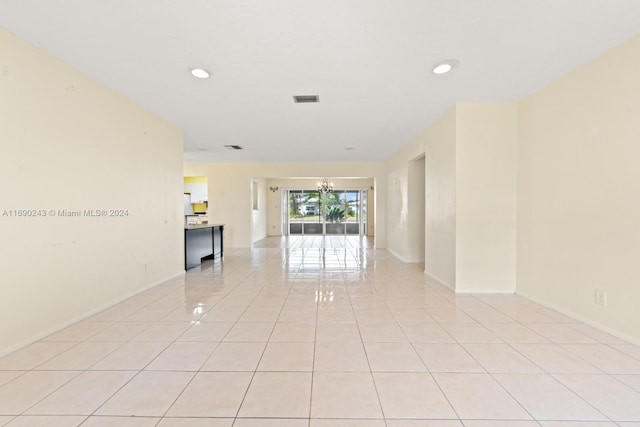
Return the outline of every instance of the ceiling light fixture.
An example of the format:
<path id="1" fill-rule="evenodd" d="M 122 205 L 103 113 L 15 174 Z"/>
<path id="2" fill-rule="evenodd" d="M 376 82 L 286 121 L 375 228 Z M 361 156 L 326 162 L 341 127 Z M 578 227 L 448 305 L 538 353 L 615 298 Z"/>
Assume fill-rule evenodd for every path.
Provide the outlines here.
<path id="1" fill-rule="evenodd" d="M 317 188 L 319 193 L 326 194 L 334 191 L 333 183 L 330 183 L 327 178 L 323 178 L 322 182 L 318 182 L 317 184 Z"/>
<path id="2" fill-rule="evenodd" d="M 455 67 L 459 65 L 459 62 L 456 60 L 447 60 L 439 63 L 432 69 L 432 72 L 437 75 L 441 75 L 445 74 L 449 72 Z"/>
<path id="3" fill-rule="evenodd" d="M 191 73 L 194 77 L 202 79 L 206 79 L 210 77 L 210 73 L 207 71 L 201 68 L 194 68 L 190 70 Z"/>
<path id="4" fill-rule="evenodd" d="M 224 147 L 230 150 L 242 150 L 243 148 L 241 146 L 237 145 L 224 145 Z"/>

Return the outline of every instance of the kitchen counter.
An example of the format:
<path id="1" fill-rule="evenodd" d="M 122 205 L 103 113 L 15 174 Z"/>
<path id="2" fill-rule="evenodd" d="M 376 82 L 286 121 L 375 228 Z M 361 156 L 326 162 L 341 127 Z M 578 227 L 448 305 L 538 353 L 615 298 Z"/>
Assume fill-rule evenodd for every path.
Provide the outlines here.
<path id="1" fill-rule="evenodd" d="M 201 264 L 203 260 L 219 258 L 223 259 L 223 240 L 224 224 L 199 224 L 195 225 L 187 225 L 184 227 L 185 255 L 185 270 L 188 270 Z"/>
<path id="2" fill-rule="evenodd" d="M 199 229 L 203 228 L 220 227 L 224 227 L 224 224 L 194 224 L 190 225 L 185 225 L 185 230 Z"/>

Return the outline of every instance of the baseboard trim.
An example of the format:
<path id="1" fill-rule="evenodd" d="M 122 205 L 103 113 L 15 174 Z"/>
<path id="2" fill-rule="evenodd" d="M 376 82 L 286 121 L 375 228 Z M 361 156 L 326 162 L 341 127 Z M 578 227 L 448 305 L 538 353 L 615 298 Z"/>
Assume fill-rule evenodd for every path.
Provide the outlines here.
<path id="1" fill-rule="evenodd" d="M 510 290 L 501 290 L 495 289 L 497 290 L 474 290 L 470 291 L 464 290 L 456 290 L 456 294 L 472 295 L 476 294 L 477 295 L 515 295 L 515 291 L 514 290 L 508 291 Z"/>
<path id="2" fill-rule="evenodd" d="M 405 258 L 401 256 L 391 249 L 389 248 L 387 248 L 385 249 L 395 257 L 404 263 L 409 263 L 409 261 L 405 259 Z"/>
<path id="3" fill-rule="evenodd" d="M 425 276 L 430 279 L 437 282 L 439 284 L 455 292 L 455 286 L 451 285 L 443 280 L 429 273 L 425 270 L 424 273 Z"/>
<path id="4" fill-rule="evenodd" d="M 185 270 L 169 277 L 160 280 L 147 285 L 145 287 L 128 294 L 108 303 L 102 305 L 81 315 L 72 318 L 60 324 L 54 326 L 41 333 L 37 334 L 6 348 L 0 350 L 0 357 L 10 354 L 42 339 L 66 328 L 76 323 L 89 318 L 113 306 L 163 283 L 181 276 L 185 276 Z"/>
<path id="5" fill-rule="evenodd" d="M 640 338 L 626 335 L 616 330 L 614 330 L 600 323 L 584 317 L 571 311 L 547 302 L 545 300 L 529 295 L 525 292 L 520 292 L 516 290 L 515 294 L 546 307 L 575 320 L 598 329 L 615 337 L 635 345 L 640 345 Z"/>

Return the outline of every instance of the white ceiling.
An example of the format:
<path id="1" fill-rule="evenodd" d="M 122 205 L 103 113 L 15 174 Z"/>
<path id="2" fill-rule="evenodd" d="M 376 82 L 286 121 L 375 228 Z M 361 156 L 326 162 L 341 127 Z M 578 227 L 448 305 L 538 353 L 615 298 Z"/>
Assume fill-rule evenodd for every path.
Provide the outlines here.
<path id="1" fill-rule="evenodd" d="M 186 161 L 214 162 L 263 161 L 382 161 L 410 141 L 456 102 L 515 101 L 640 32 L 640 0 L 176 0 L 0 0 L 0 25 L 184 129 Z M 430 70 L 438 61 L 457 58 L 461 65 L 447 76 L 434 76 Z M 319 104 L 294 104 L 292 96 L 318 93 Z M 209 80 L 197 80 L 188 73 L 191 67 L 204 67 L 213 74 Z M 243 145 L 244 151 L 228 151 L 224 144 Z"/>

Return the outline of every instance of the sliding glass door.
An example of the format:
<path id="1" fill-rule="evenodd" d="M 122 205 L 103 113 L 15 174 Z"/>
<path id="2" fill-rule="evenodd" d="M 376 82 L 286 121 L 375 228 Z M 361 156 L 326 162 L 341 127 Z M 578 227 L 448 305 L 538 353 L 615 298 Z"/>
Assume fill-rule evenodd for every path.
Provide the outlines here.
<path id="1" fill-rule="evenodd" d="M 325 194 L 320 193 L 315 190 L 283 190 L 283 200 L 288 202 L 283 204 L 283 222 L 285 233 L 291 235 L 366 235 L 366 219 L 367 213 L 366 202 L 367 190 L 338 190 Z"/>

